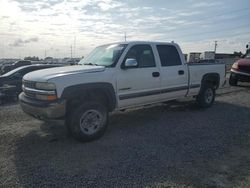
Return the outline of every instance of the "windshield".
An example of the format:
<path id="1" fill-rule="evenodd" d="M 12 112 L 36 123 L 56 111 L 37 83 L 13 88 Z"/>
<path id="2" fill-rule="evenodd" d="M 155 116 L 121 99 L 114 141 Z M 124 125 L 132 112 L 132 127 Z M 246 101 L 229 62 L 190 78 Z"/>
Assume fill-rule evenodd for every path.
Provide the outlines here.
<path id="1" fill-rule="evenodd" d="M 25 68 L 27 66 L 24 66 L 17 68 L 10 71 L 2 75 L 3 76 L 9 76 Z"/>
<path id="2" fill-rule="evenodd" d="M 245 58 L 250 59 L 250 52 L 246 54 Z"/>
<path id="3" fill-rule="evenodd" d="M 120 57 L 127 45 L 125 44 L 110 44 L 112 45 L 108 45 L 100 46 L 96 48 L 85 58 L 80 61 L 79 64 L 84 65 L 96 65 L 107 66 L 111 66 L 116 64 Z"/>

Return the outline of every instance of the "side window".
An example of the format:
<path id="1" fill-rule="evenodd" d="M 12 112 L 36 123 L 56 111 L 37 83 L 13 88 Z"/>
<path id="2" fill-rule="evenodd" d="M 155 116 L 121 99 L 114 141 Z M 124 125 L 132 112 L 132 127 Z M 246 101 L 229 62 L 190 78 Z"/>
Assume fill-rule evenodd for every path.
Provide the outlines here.
<path id="1" fill-rule="evenodd" d="M 27 68 L 26 68 L 20 72 L 22 76 L 23 76 L 28 73 L 39 69 L 40 68 L 34 67 L 29 67 Z"/>
<path id="2" fill-rule="evenodd" d="M 29 68 L 27 68 L 21 71 L 20 72 L 22 76 L 23 76 L 32 70 Z"/>
<path id="3" fill-rule="evenodd" d="M 162 67 L 163 66 L 175 66 L 180 65 L 182 64 L 179 54 L 177 50 L 174 46 L 168 45 L 157 45 L 157 49 L 160 57 Z"/>
<path id="4" fill-rule="evenodd" d="M 131 47 L 126 55 L 124 62 L 123 63 L 127 60 L 126 59 L 131 58 L 136 59 L 136 60 L 138 64 L 138 68 L 155 67 L 155 62 L 154 55 L 152 49 L 150 45 L 134 45 L 136 46 Z"/>

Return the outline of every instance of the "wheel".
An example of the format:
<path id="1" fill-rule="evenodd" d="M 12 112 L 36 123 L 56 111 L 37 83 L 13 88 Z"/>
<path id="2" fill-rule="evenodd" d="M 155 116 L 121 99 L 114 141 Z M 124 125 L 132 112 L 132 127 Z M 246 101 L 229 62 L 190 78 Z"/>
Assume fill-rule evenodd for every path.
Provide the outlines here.
<path id="1" fill-rule="evenodd" d="M 237 86 L 237 82 L 238 82 L 237 78 L 231 75 L 230 74 L 229 83 L 231 86 Z"/>
<path id="2" fill-rule="evenodd" d="M 209 83 L 205 83 L 202 87 L 199 94 L 196 98 L 197 103 L 200 107 L 204 108 L 208 108 L 208 107 L 212 106 L 213 102 L 214 104 L 215 96 L 215 89 L 213 85 L 214 84 Z"/>
<path id="3" fill-rule="evenodd" d="M 107 128 L 108 114 L 107 108 L 102 103 L 94 102 L 88 102 L 81 105 L 77 108 L 71 113 L 69 113 L 69 117 L 67 117 L 66 124 L 67 122 L 68 129 L 73 137 L 77 140 L 83 142 L 91 141 L 96 139 L 102 136 Z"/>

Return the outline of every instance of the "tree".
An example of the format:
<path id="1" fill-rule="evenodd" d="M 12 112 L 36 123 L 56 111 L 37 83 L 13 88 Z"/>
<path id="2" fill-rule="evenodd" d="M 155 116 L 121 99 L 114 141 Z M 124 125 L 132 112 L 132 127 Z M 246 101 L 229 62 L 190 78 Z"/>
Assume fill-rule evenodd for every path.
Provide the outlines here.
<path id="1" fill-rule="evenodd" d="M 37 61 L 39 61 L 39 58 L 35 56 L 32 57 L 28 56 L 29 57 L 25 57 L 24 60 Z"/>
<path id="2" fill-rule="evenodd" d="M 243 55 L 244 54 L 240 51 L 241 52 L 236 52 L 236 50 L 233 54 L 237 57 L 242 57 Z"/>

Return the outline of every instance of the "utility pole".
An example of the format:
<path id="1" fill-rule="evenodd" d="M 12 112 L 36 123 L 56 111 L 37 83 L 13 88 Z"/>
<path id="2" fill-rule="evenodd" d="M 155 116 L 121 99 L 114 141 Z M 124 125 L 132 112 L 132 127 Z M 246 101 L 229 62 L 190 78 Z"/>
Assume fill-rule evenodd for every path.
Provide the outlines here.
<path id="1" fill-rule="evenodd" d="M 4 43 L 3 41 L 2 55 L 3 59 L 5 55 L 4 52 L 5 54 L 4 47 L 5 49 Z"/>
<path id="2" fill-rule="evenodd" d="M 127 40 L 127 36 L 125 31 L 124 37 L 125 43 Z"/>
<path id="3" fill-rule="evenodd" d="M 74 36 L 74 59 L 76 56 L 76 36 Z"/>
<path id="4" fill-rule="evenodd" d="M 72 58 L 72 45 L 70 46 L 71 52 L 71 60 Z"/>
<path id="5" fill-rule="evenodd" d="M 47 53 L 45 48 L 44 60 L 47 56 Z"/>
<path id="6" fill-rule="evenodd" d="M 213 41 L 215 42 L 214 51 L 215 55 L 216 54 L 217 44 L 218 46 L 217 42 L 219 41 Z"/>

